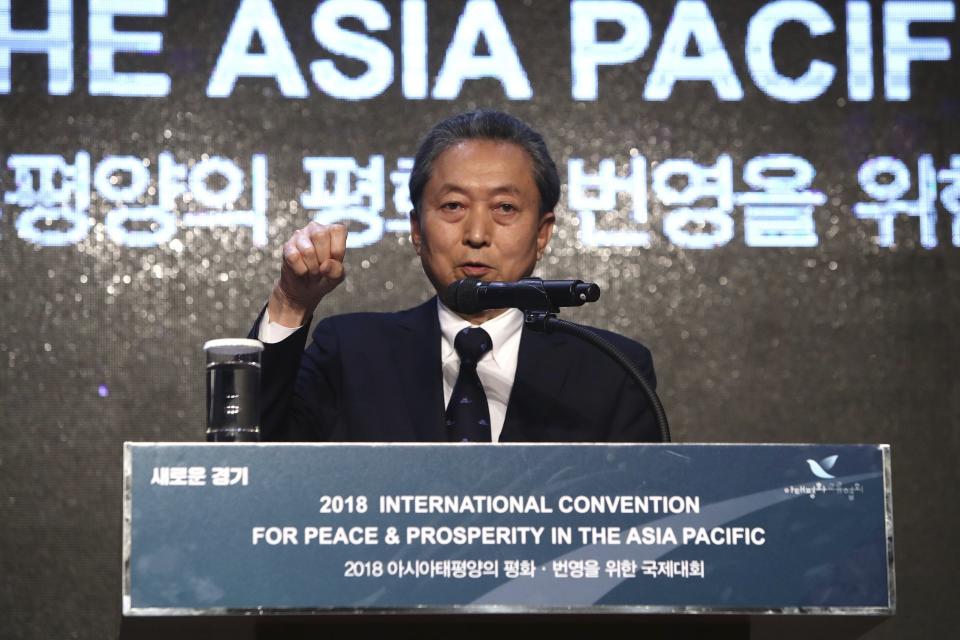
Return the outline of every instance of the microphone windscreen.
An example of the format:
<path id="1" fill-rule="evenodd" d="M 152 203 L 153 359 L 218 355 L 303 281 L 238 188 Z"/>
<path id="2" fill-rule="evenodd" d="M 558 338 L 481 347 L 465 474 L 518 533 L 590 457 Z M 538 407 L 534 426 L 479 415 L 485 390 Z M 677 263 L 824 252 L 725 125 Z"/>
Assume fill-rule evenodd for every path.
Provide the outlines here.
<path id="1" fill-rule="evenodd" d="M 477 290 L 480 281 L 476 279 L 463 279 L 452 282 L 440 295 L 441 300 L 447 307 L 456 312 L 467 313 L 474 313 L 480 310 L 478 307 Z"/>
<path id="2" fill-rule="evenodd" d="M 458 287 L 462 281 L 457 280 L 446 287 L 440 294 L 440 298 L 444 305 L 445 305 L 452 310 L 457 311 L 456 296 Z"/>

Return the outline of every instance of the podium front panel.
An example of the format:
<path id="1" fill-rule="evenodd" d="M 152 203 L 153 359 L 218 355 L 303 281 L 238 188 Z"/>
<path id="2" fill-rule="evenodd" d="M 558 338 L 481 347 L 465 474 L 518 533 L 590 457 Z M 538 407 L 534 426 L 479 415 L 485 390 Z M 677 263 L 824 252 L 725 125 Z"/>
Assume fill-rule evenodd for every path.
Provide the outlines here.
<path id="1" fill-rule="evenodd" d="M 895 609 L 889 448 L 884 445 L 720 445 L 202 444 L 129 443 L 125 444 L 124 615 L 340 612 L 420 613 L 603 612 L 891 614 Z"/>

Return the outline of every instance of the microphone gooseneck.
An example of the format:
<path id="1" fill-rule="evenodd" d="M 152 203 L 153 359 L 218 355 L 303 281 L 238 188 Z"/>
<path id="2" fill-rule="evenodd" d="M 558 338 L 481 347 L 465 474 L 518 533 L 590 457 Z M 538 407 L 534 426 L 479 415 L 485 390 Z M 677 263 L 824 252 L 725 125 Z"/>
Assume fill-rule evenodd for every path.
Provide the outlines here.
<path id="1" fill-rule="evenodd" d="M 669 425 L 664 408 L 652 385 L 646 379 L 633 362 L 628 358 L 611 343 L 595 332 L 586 327 L 558 318 L 553 313 L 533 311 L 525 313 L 525 325 L 535 330 L 546 332 L 558 331 L 579 337 L 602 351 L 620 365 L 637 384 L 647 400 L 651 409 L 661 437 L 661 442 L 668 443 L 672 441 Z"/>

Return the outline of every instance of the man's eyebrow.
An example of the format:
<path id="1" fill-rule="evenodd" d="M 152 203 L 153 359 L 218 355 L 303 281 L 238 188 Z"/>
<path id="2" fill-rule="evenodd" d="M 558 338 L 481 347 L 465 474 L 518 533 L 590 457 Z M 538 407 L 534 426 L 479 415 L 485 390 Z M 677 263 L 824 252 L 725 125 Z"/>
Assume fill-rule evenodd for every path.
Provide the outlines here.
<path id="1" fill-rule="evenodd" d="M 470 189 L 461 185 L 450 183 L 445 183 L 439 186 L 438 192 L 444 194 L 452 192 L 456 192 L 466 194 L 470 193 Z M 521 195 L 521 189 L 512 183 L 509 184 L 501 185 L 489 190 L 489 192 L 494 194 L 507 193 L 517 195 Z"/>
<path id="2" fill-rule="evenodd" d="M 508 184 L 497 187 L 491 191 L 494 193 L 509 193 L 519 195 L 521 194 L 521 190 L 517 186 L 513 184 Z"/>

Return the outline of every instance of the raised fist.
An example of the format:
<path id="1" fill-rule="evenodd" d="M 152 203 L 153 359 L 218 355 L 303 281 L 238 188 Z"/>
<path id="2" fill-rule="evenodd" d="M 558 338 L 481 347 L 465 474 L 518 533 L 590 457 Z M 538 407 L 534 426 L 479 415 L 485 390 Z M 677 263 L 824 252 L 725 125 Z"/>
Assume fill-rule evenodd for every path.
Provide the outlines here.
<path id="1" fill-rule="evenodd" d="M 346 248 L 347 230 L 343 225 L 336 224 L 325 226 L 313 221 L 303 228 L 296 230 L 283 246 L 283 258 L 280 277 L 275 286 L 268 305 L 271 320 L 285 326 L 299 326 L 312 315 L 320 300 L 338 286 L 343 280 L 345 275 L 343 262 Z"/>

